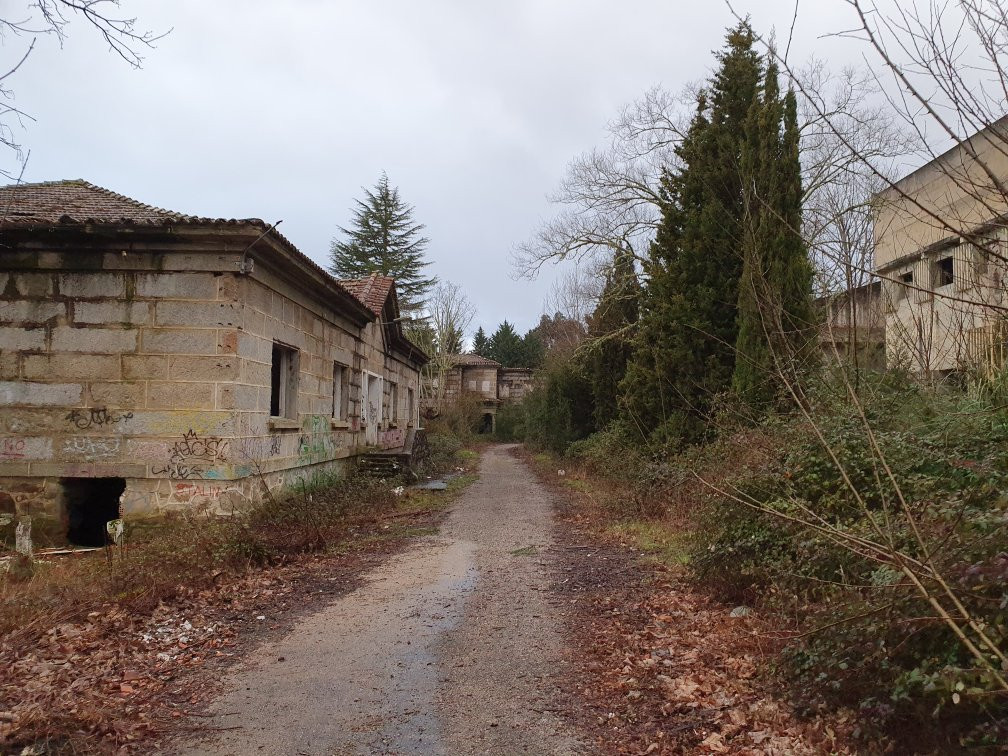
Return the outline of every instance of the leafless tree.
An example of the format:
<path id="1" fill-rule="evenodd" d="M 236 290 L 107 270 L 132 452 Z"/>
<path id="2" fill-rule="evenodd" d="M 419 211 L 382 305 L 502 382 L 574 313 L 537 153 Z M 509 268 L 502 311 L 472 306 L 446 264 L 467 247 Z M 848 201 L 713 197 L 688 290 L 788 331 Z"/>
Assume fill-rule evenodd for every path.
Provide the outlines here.
<path id="1" fill-rule="evenodd" d="M 605 264 L 592 260 L 563 270 L 553 283 L 543 306 L 543 314 L 559 314 L 566 318 L 578 322 L 587 329 L 588 320 L 597 304 L 605 283 Z"/>
<path id="2" fill-rule="evenodd" d="M 676 94 L 657 86 L 628 106 L 608 126 L 608 143 L 572 160 L 560 187 L 548 198 L 560 211 L 540 227 L 530 240 L 518 246 L 512 258 L 518 275 L 534 277 L 544 264 L 570 261 L 602 275 L 616 252 L 626 252 L 643 264 L 661 217 L 661 177 L 664 171 L 674 171 L 681 163 L 676 151 L 696 110 L 697 85 L 689 85 Z M 879 179 L 861 168 L 862 153 L 892 163 L 908 149 L 906 141 L 884 109 L 870 103 L 876 88 L 871 74 L 851 68 L 834 73 L 821 61 L 813 59 L 793 73 L 803 81 L 802 89 L 816 98 L 801 100 L 800 120 L 806 234 L 812 245 L 832 249 L 837 260 L 865 256 L 871 240 L 862 233 L 852 237 L 850 225 L 858 222 L 863 228 Z M 817 255 L 822 291 L 834 291 L 841 287 L 842 264 L 831 262 L 828 254 Z M 852 185 L 849 179 L 860 170 L 864 174 Z M 638 267 L 645 274 L 646 264 Z"/>
<path id="3" fill-rule="evenodd" d="M 11 85 L 12 78 L 30 57 L 40 36 L 56 37 L 61 45 L 67 37 L 71 23 L 76 18 L 80 18 L 101 36 L 110 51 L 135 68 L 139 68 L 143 61 L 143 52 L 169 32 L 138 31 L 135 17 L 119 16 L 119 0 L 33 0 L 23 3 L 21 8 L 4 7 L 0 20 L 0 37 L 5 47 L 13 40 L 24 40 L 24 44 L 18 47 L 0 73 L 0 145 L 13 155 L 17 164 L 22 167 L 25 159 L 17 134 L 27 120 L 35 119 L 14 105 L 14 91 Z M 17 179 L 19 171 L 0 165 L 0 174 L 9 179 Z"/>
<path id="4" fill-rule="evenodd" d="M 440 409 L 445 397 L 446 375 L 453 365 L 452 357 L 463 351 L 465 336 L 476 314 L 476 308 L 458 284 L 440 280 L 426 302 L 427 318 L 423 324 L 411 330 L 410 334 L 425 350 L 432 359 L 424 368 L 422 398 L 427 405 Z"/>
<path id="5" fill-rule="evenodd" d="M 660 87 L 654 87 L 641 98 L 624 108 L 618 117 L 608 125 L 608 143 L 573 159 L 559 187 L 548 198 L 560 211 L 537 230 L 532 238 L 518 247 L 512 257 L 516 271 L 520 276 L 534 277 L 544 264 L 570 261 L 595 266 L 601 261 L 611 259 L 615 251 L 625 252 L 643 261 L 660 219 L 660 179 L 663 171 L 678 164 L 675 147 L 684 135 L 692 114 L 694 89 L 688 88 L 678 95 Z"/>

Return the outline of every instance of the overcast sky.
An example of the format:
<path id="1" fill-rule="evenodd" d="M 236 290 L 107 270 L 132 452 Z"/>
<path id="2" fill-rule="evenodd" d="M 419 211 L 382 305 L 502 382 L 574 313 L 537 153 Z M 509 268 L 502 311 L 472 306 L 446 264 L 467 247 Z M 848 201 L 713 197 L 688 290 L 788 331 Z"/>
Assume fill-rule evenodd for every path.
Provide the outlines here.
<path id="1" fill-rule="evenodd" d="M 722 1 L 688 2 L 681 0 L 516 0 L 492 3 L 470 0 L 294 1 L 123 0 L 122 15 L 138 15 L 138 27 L 172 32 L 147 54 L 142 70 L 134 70 L 111 54 L 86 24 L 74 22 L 62 50 L 53 38 L 41 38 L 27 64 L 5 83 L 16 92 L 16 105 L 37 119 L 16 136 L 31 150 L 25 181 L 82 178 L 150 204 L 196 215 L 284 220 L 280 230 L 311 258 L 324 265 L 337 226 L 347 224 L 351 202 L 385 170 L 427 228 L 432 273 L 462 285 L 479 310 L 477 321 L 489 330 L 506 317 L 523 332 L 537 322 L 555 271 L 545 270 L 535 282 L 513 280 L 509 253 L 553 212 L 545 196 L 557 185 L 570 158 L 604 141 L 606 122 L 654 83 L 673 90 L 707 75 L 733 17 Z M 841 0 L 803 0 L 791 59 L 817 52 L 838 66 L 859 59 L 853 44 L 818 39 L 824 31 L 851 25 Z M 786 37 L 794 8 L 792 0 L 739 0 L 735 8 L 751 13 L 756 28 Z M 5 62 L 20 57 L 28 40 L 8 36 L 2 41 Z"/>

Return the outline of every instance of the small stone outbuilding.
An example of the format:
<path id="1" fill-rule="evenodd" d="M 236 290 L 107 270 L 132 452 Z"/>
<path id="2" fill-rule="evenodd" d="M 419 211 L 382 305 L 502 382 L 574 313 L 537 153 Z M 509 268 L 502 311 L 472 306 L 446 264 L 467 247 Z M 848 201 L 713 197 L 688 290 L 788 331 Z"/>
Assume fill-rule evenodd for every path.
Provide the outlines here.
<path id="1" fill-rule="evenodd" d="M 450 366 L 445 375 L 444 382 L 443 401 L 450 403 L 464 396 L 478 399 L 482 413 L 481 432 L 492 432 L 495 427 L 497 411 L 502 404 L 519 402 L 532 390 L 534 370 L 527 368 L 505 368 L 497 361 L 475 354 L 458 354 L 450 356 Z M 427 396 L 437 396 L 438 391 L 427 391 Z"/>
<path id="2" fill-rule="evenodd" d="M 428 358 L 402 332 L 394 282 L 378 275 L 358 281 L 337 281 L 264 221 L 202 218 L 156 208 L 79 180 L 0 187 L 0 207 L 6 211 L 0 232 L 0 511 L 31 519 L 37 540 L 101 543 L 105 521 L 188 506 L 226 513 L 258 499 L 264 487 L 284 487 L 322 473 L 341 472 L 368 450 L 401 448 L 418 424 L 419 373 Z"/>

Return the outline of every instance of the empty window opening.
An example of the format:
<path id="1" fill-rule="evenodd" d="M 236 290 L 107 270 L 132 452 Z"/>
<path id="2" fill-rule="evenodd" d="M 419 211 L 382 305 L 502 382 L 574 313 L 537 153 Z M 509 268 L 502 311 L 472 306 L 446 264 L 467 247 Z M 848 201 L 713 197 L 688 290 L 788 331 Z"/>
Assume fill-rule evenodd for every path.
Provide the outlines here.
<path id="1" fill-rule="evenodd" d="M 120 517 L 119 505 L 120 497 L 125 490 L 126 484 L 124 478 L 63 478 L 60 482 L 62 487 L 64 506 L 67 522 L 67 530 L 66 535 L 68 542 L 74 545 L 88 547 L 100 547 L 109 542 L 107 523 Z"/>
<path id="2" fill-rule="evenodd" d="M 397 422 L 399 418 L 398 403 L 399 403 L 398 386 L 396 382 L 389 382 L 390 390 L 389 394 L 390 410 L 390 418 L 393 423 Z"/>
<path id="3" fill-rule="evenodd" d="M 414 389 L 411 387 L 407 389 L 407 396 L 406 419 L 408 423 L 414 422 L 416 409 L 415 406 L 415 394 Z"/>
<path id="4" fill-rule="evenodd" d="M 347 420 L 349 414 L 348 410 L 349 404 L 349 369 L 347 366 L 334 362 L 333 377 L 332 416 L 333 420 L 342 421 Z"/>
<path id="5" fill-rule="evenodd" d="M 950 256 L 939 259 L 936 263 L 936 286 L 940 287 L 953 284 L 954 278 L 954 270 L 953 257 Z"/>
<path id="6" fill-rule="evenodd" d="M 913 284 L 913 280 L 914 276 L 912 270 L 896 275 L 896 280 L 900 284 L 892 288 L 894 289 L 892 298 L 893 302 L 899 302 L 907 297 L 910 288 Z"/>
<path id="7" fill-rule="evenodd" d="M 297 398 L 298 354 L 296 350 L 274 341 L 272 349 L 270 416 L 297 419 Z"/>

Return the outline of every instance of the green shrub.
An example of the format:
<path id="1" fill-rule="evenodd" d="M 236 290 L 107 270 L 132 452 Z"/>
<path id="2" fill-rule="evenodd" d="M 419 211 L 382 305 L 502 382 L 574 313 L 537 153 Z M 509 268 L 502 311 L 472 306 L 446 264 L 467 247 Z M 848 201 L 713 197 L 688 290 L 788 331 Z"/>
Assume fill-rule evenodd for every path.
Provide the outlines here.
<path id="1" fill-rule="evenodd" d="M 525 407 L 521 404 L 504 404 L 497 410 L 494 435 L 496 439 L 503 442 L 516 442 L 523 441 L 526 435 L 525 416 Z"/>
<path id="2" fill-rule="evenodd" d="M 592 389 L 582 364 L 574 358 L 548 366 L 538 375 L 535 389 L 523 400 L 525 441 L 535 448 L 544 449 L 563 454 L 571 443 L 587 437 L 594 429 L 594 409 Z"/>
<path id="3" fill-rule="evenodd" d="M 787 672 L 814 705 L 811 694 L 861 709 L 865 732 L 898 726 L 914 731 L 936 717 L 947 740 L 930 748 L 983 743 L 1008 723 L 1008 701 L 991 693 L 997 686 L 929 603 L 885 554 L 842 545 L 836 533 L 870 540 L 906 557 L 934 564 L 968 611 L 1004 649 L 1008 624 L 1008 560 L 1005 551 L 1008 517 L 1008 413 L 1003 406 L 948 389 L 929 389 L 887 375 L 864 389 L 864 410 L 874 443 L 853 403 L 825 385 L 813 396 L 812 415 L 827 444 L 819 442 L 808 423 L 795 418 L 773 430 L 778 446 L 768 466 L 744 471 L 731 489 L 756 509 L 728 497 L 714 497 L 700 513 L 691 562 L 696 577 L 728 600 L 754 602 L 797 619 L 802 635 L 787 648 Z M 932 579 L 925 584 L 950 609 L 951 603 Z M 818 522 L 820 530 L 787 519 Z M 964 628 L 975 643 L 978 635 Z"/>

